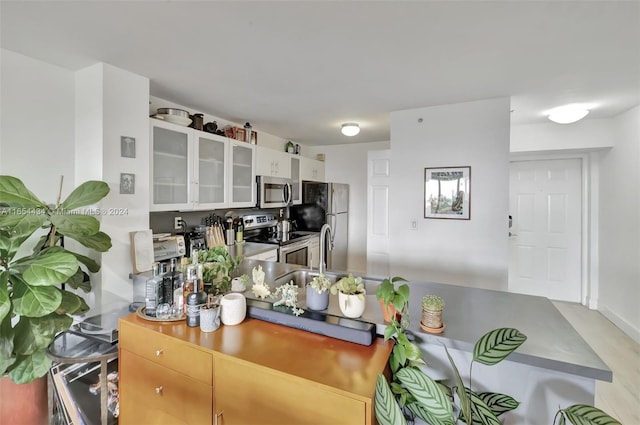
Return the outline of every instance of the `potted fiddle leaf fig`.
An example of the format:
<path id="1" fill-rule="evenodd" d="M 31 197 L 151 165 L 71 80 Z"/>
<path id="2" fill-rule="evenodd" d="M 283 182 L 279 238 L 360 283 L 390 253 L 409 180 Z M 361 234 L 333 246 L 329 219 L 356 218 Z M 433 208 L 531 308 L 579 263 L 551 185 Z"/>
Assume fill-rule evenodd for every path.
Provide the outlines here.
<path id="1" fill-rule="evenodd" d="M 92 251 L 105 252 L 111 247 L 111 238 L 100 230 L 100 222 L 90 214 L 84 214 L 81 208 L 93 205 L 103 199 L 109 192 L 108 184 L 98 181 L 88 181 L 78 186 L 62 203 L 59 195 L 55 204 L 48 204 L 39 199 L 16 177 L 2 175 L 0 179 L 0 376 L 7 375 L 16 384 L 29 383 L 45 375 L 50 370 L 51 362 L 45 351 L 57 334 L 69 329 L 73 322 L 72 315 L 84 313 L 89 309 L 83 298 L 66 288 L 80 289 L 87 293 L 92 289 L 88 272 L 95 273 L 101 268 L 93 259 L 66 249 L 63 244 L 70 238 Z"/>

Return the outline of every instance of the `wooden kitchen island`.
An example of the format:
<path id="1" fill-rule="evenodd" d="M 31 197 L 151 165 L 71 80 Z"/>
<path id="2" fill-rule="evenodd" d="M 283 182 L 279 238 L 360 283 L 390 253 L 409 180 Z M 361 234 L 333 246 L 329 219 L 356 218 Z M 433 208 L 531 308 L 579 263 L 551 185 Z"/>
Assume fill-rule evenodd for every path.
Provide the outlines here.
<path id="1" fill-rule="evenodd" d="M 119 325 L 120 425 L 159 424 L 215 424 L 224 425 L 271 424 L 374 424 L 373 402 L 377 374 L 385 370 L 392 347 L 392 342 L 377 338 L 369 347 L 248 318 L 238 326 L 222 326 L 212 333 L 202 333 L 198 327 L 187 327 L 185 322 L 151 322 L 132 314 L 121 319 Z"/>

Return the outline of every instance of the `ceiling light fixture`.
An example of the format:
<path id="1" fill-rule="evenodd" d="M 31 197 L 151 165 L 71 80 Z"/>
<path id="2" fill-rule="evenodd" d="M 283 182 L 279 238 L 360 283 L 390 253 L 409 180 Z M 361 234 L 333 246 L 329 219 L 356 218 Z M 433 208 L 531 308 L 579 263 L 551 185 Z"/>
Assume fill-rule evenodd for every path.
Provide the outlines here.
<path id="1" fill-rule="evenodd" d="M 360 131 L 360 129 L 359 124 L 355 123 L 344 123 L 346 124 L 342 124 L 342 126 L 341 131 L 343 135 L 351 137 L 357 135 Z"/>
<path id="2" fill-rule="evenodd" d="M 584 118 L 590 111 L 583 105 L 579 104 L 571 104 L 552 109 L 546 112 L 548 119 L 556 123 L 561 124 L 567 124 L 576 122 Z"/>

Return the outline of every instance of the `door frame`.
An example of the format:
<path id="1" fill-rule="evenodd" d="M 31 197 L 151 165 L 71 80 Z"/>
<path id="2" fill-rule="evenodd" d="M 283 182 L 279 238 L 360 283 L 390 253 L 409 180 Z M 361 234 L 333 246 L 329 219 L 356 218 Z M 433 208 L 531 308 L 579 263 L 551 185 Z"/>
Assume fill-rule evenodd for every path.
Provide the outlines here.
<path id="1" fill-rule="evenodd" d="M 581 303 L 591 309 L 597 309 L 598 305 L 599 281 L 598 230 L 599 176 L 599 164 L 596 150 L 578 150 L 574 152 L 511 152 L 508 162 L 531 161 L 542 161 L 562 159 L 581 159 L 581 212 L 582 216 L 581 235 Z"/>

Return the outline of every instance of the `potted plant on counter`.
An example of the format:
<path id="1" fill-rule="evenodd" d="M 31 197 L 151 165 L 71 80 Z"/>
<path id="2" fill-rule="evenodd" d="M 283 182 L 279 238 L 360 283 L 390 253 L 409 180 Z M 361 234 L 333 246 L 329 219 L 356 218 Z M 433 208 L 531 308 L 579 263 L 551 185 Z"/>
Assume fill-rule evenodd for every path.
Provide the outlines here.
<path id="1" fill-rule="evenodd" d="M 205 291 L 214 295 L 221 295 L 225 294 L 231 290 L 231 275 L 242 261 L 242 257 L 232 257 L 225 246 L 220 245 L 206 250 L 202 250 L 198 252 L 199 262 L 203 264 L 203 279 L 205 286 Z"/>
<path id="2" fill-rule="evenodd" d="M 398 314 L 402 315 L 408 303 L 409 297 L 409 287 L 407 283 L 400 285 L 396 290 L 395 283 L 398 282 L 406 282 L 406 279 L 399 277 L 394 277 L 390 279 L 384 279 L 381 284 L 377 289 L 376 296 L 380 303 L 383 314 L 384 322 L 389 323 Z"/>
<path id="3" fill-rule="evenodd" d="M 442 314 L 444 305 L 444 301 L 440 297 L 433 295 L 425 295 L 422 299 L 422 305 L 421 328 L 426 331 L 432 333 L 441 333 L 444 329 L 444 324 L 442 320 Z"/>
<path id="4" fill-rule="evenodd" d="M 327 309 L 329 302 L 329 291 L 331 286 L 331 282 L 324 274 L 320 273 L 319 275 L 314 277 L 310 283 L 306 286 L 306 305 L 308 309 L 318 311 Z"/>
<path id="5" fill-rule="evenodd" d="M 44 377 L 51 367 L 51 361 L 46 354 L 46 349 L 58 334 L 69 329 L 73 322 L 71 315 L 85 313 L 89 308 L 83 298 L 64 288 L 80 289 L 87 293 L 92 289 L 88 272 L 97 273 L 100 268 L 98 263 L 86 256 L 70 251 L 63 246 L 63 242 L 72 239 L 90 250 L 105 252 L 111 247 L 111 238 L 100 230 L 100 222 L 93 216 L 80 213 L 79 209 L 97 203 L 109 193 L 109 185 L 99 181 L 88 181 L 79 186 L 62 202 L 60 193 L 55 204 L 48 204 L 38 199 L 18 178 L 10 176 L 0 176 L 0 377 L 6 374 L 13 383 L 20 384 L 43 382 L 46 395 L 46 381 Z M 3 398 L 2 403 L 20 409 L 20 400 L 7 400 Z M 3 393 L 19 397 L 20 387 Z M 29 409 L 18 413 L 21 420 L 32 423 L 25 415 Z M 31 237 L 40 231 L 42 235 L 39 239 Z M 8 378 L 2 377 L 3 388 Z"/>
<path id="6" fill-rule="evenodd" d="M 365 298 L 366 292 L 361 277 L 355 277 L 350 273 L 347 277 L 343 277 L 330 288 L 331 294 L 335 295 L 338 294 L 339 306 L 342 313 L 349 318 L 359 318 L 364 312 L 366 304 Z"/>

